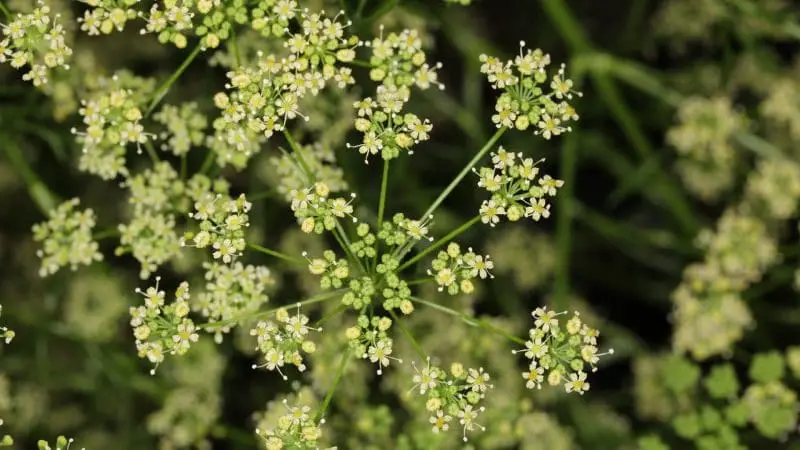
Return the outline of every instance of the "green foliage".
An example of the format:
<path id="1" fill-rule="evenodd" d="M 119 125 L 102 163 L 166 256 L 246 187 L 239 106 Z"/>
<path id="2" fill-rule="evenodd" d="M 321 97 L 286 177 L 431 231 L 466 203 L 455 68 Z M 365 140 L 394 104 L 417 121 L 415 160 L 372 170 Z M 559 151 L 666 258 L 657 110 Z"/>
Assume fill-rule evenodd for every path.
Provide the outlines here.
<path id="1" fill-rule="evenodd" d="M 734 367 L 730 364 L 721 364 L 713 367 L 709 373 L 704 379 L 703 382 L 708 392 L 713 398 L 720 399 L 728 399 L 733 397 L 739 392 L 740 386 Z"/>
<path id="2" fill-rule="evenodd" d="M 666 362 L 662 376 L 664 385 L 674 394 L 681 394 L 686 392 L 695 387 L 699 380 L 701 375 L 701 371 L 699 367 L 688 360 L 682 357 L 676 355 L 669 358 Z"/>
<path id="3" fill-rule="evenodd" d="M 784 377 L 785 367 L 783 355 L 779 352 L 775 351 L 755 355 L 752 360 L 748 372 L 751 379 L 756 382 L 763 383 L 767 383 L 779 380 Z"/>

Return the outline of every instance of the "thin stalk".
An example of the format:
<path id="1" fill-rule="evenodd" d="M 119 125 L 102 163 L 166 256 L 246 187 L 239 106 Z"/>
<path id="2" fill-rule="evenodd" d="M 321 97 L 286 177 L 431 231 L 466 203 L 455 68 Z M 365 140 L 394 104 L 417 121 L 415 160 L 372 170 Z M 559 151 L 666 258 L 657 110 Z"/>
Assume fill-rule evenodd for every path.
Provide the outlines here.
<path id="1" fill-rule="evenodd" d="M 392 309 L 388 311 L 394 321 L 408 340 L 421 359 L 423 361 L 427 360 L 427 355 L 419 344 L 410 332 L 405 326 L 399 319 Z"/>
<path id="2" fill-rule="evenodd" d="M 180 168 L 180 176 L 182 181 L 186 180 L 187 172 L 187 160 L 186 155 L 185 153 L 181 155 Z"/>
<path id="3" fill-rule="evenodd" d="M 508 129 L 505 127 L 501 127 L 495 133 L 478 152 L 467 164 L 462 170 L 454 179 L 434 201 L 422 216 L 424 218 L 430 216 L 460 182 L 483 157 L 491 149 L 499 139 Z"/>
<path id="4" fill-rule="evenodd" d="M 442 305 L 438 304 L 416 297 L 411 296 L 410 301 L 421 304 L 459 318 L 469 325 L 481 328 L 502 336 L 511 341 L 521 345 L 525 345 L 525 340 L 514 335 L 485 321 L 457 311 Z"/>
<path id="5" fill-rule="evenodd" d="M 235 324 L 242 321 L 259 319 L 268 317 L 280 310 L 294 306 L 305 306 L 334 298 L 348 291 L 349 289 L 345 288 L 327 292 L 313 296 L 305 300 L 259 312 L 244 314 L 238 317 L 216 322 L 211 322 L 198 325 L 197 328 L 201 329 L 212 328 L 220 328 Z"/>
<path id="6" fill-rule="evenodd" d="M 12 21 L 13 20 L 13 16 L 11 12 L 6 7 L 3 3 L 0 3 L 0 12 L 2 12 L 6 17 L 9 21 Z"/>
<path id="7" fill-rule="evenodd" d="M 215 153 L 210 147 L 206 156 L 204 160 L 200 169 L 199 173 L 203 174 L 207 174 L 210 169 L 214 163 L 214 157 Z"/>
<path id="8" fill-rule="evenodd" d="M 149 116 L 160 102 L 172 86 L 182 74 L 194 59 L 195 59 L 202 49 L 201 44 L 198 44 L 173 74 L 155 91 L 154 96 L 149 105 L 145 113 L 145 117 Z"/>
<path id="9" fill-rule="evenodd" d="M 296 157 L 303 171 L 310 183 L 312 183 L 315 181 L 312 173 L 309 167 L 305 161 L 302 155 L 302 150 L 293 138 L 290 132 L 284 128 L 283 133 L 289 145 Z"/>
<path id="10" fill-rule="evenodd" d="M 241 64 L 241 60 L 235 27 L 231 27 L 231 39 L 229 40 L 230 50 L 234 57 L 234 68 L 238 68 Z"/>
<path id="11" fill-rule="evenodd" d="M 258 201 L 269 198 L 276 198 L 280 195 L 273 189 L 268 189 L 263 191 L 257 192 L 253 194 L 248 195 L 248 200 L 252 202 Z"/>
<path id="12" fill-rule="evenodd" d="M 603 73 L 591 72 L 592 78 L 600 95 L 637 153 L 642 160 L 648 160 L 654 157 L 655 152 L 640 127 L 635 115 L 623 100 L 621 93 L 610 77 Z M 573 52 L 577 54 L 594 52 L 593 46 L 564 0 L 542 0 L 541 5 L 562 36 L 572 48 Z M 673 214 L 677 222 L 687 234 L 693 235 L 700 227 L 698 222 L 685 195 L 667 174 L 662 171 L 654 173 L 661 194 L 661 198 Z"/>
<path id="13" fill-rule="evenodd" d="M 351 65 L 367 68 L 372 68 L 376 67 L 374 66 L 370 63 L 368 61 L 364 61 L 355 59 L 354 60 L 348 61 L 347 64 L 353 64 Z"/>
<path id="14" fill-rule="evenodd" d="M 333 231 L 332 235 L 333 234 L 342 249 L 345 253 L 349 259 L 356 263 L 358 267 L 363 274 L 366 274 L 366 271 L 360 259 L 353 254 L 350 249 L 350 243 L 348 238 L 340 224 L 337 219 L 336 223 L 336 227 Z"/>
<path id="15" fill-rule="evenodd" d="M 387 189 L 389 173 L 389 160 L 384 159 L 380 196 L 379 200 L 378 217 L 378 221 L 377 230 L 380 231 L 382 226 L 384 215 L 385 206 Z"/>
<path id="16" fill-rule="evenodd" d="M 572 222 L 574 215 L 575 190 L 576 172 L 578 157 L 577 135 L 575 131 L 566 135 L 563 142 L 561 171 L 560 179 L 567 180 L 559 193 L 556 217 L 556 261 L 554 287 L 554 308 L 561 310 L 567 309 L 567 297 L 569 289 L 570 262 L 572 238 Z"/>
<path id="17" fill-rule="evenodd" d="M 93 240 L 98 241 L 106 238 L 119 236 L 121 234 L 117 228 L 109 228 L 104 230 L 100 231 L 92 236 Z"/>
<path id="18" fill-rule="evenodd" d="M 316 420 L 320 420 L 329 406 L 333 397 L 335 390 L 338 385 L 352 354 L 352 349 L 348 348 L 344 354 L 342 355 L 338 369 L 331 386 L 328 390 L 320 408 L 315 417 Z"/>
<path id="19" fill-rule="evenodd" d="M 301 258 L 291 256 L 259 245 L 258 244 L 248 243 L 248 247 L 252 249 L 260 252 L 283 260 L 294 264 L 298 264 L 303 265 L 307 263 Z"/>
<path id="20" fill-rule="evenodd" d="M 3 136 L 2 140 L 3 144 L 2 147 L 15 171 L 23 180 L 27 187 L 30 196 L 34 201 L 39 209 L 44 215 L 48 215 L 50 211 L 54 210 L 61 201 L 55 194 L 53 194 L 41 180 L 25 159 L 19 146 L 7 136 Z"/>
<path id="21" fill-rule="evenodd" d="M 159 163 L 160 159 L 157 154 L 153 146 L 151 141 L 147 140 L 144 144 L 144 146 L 149 157 L 150 157 L 151 161 L 154 165 Z"/>
<path id="22" fill-rule="evenodd" d="M 423 277 L 425 278 L 421 278 L 409 281 L 406 283 L 409 287 L 410 286 L 418 285 L 433 281 L 434 277 Z"/>
<path id="23" fill-rule="evenodd" d="M 317 328 L 326 322 L 339 314 L 348 308 L 348 305 L 340 304 L 330 313 L 324 316 L 314 323 L 314 327 Z"/>
<path id="24" fill-rule="evenodd" d="M 480 215 L 477 215 L 434 243 L 429 246 L 399 267 L 397 271 L 399 272 L 410 266 L 425 256 L 429 253 L 446 244 L 459 235 L 468 229 L 480 220 Z"/>

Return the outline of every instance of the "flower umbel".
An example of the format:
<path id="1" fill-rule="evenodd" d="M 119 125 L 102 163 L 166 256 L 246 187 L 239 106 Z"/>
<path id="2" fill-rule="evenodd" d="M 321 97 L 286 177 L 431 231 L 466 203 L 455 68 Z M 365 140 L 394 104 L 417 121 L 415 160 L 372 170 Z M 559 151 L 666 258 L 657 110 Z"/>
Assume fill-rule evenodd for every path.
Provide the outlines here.
<path id="1" fill-rule="evenodd" d="M 559 317 L 565 315 L 567 311 L 558 313 L 543 307 L 532 311 L 535 327 L 529 330 L 529 339 L 525 343 L 526 348 L 522 350 L 514 350 L 513 353 L 524 353 L 526 358 L 531 360 L 528 370 L 522 373 L 528 389 L 540 389 L 545 378 L 549 384 L 554 386 L 564 383 L 566 393 L 575 392 L 581 394 L 589 390 L 590 385 L 587 381 L 586 367 L 590 368 L 592 372 L 597 370 L 596 365 L 601 356 L 613 354 L 613 348 L 604 353 L 598 353 L 597 344 L 598 331 L 583 323 L 578 312 L 574 312 L 571 318 L 562 324 Z"/>

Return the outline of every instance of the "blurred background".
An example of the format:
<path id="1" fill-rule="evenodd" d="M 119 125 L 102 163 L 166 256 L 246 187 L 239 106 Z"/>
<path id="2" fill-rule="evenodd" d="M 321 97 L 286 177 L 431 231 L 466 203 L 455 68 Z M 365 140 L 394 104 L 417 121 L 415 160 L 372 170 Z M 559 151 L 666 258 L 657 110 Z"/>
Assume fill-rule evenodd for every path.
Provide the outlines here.
<path id="1" fill-rule="evenodd" d="M 531 325 L 530 311 L 540 305 L 580 311 L 584 320 L 601 330 L 601 348 L 615 348 L 591 377 L 592 389 L 582 397 L 563 395 L 562 389 L 525 390 L 522 362 L 504 341 L 435 311 L 418 309 L 409 326 L 424 348 L 444 360 L 483 365 L 494 377 L 495 389 L 487 399 L 486 431 L 473 436 L 468 445 L 481 449 L 800 449 L 797 431 L 799 335 L 797 202 L 800 196 L 800 67 L 796 58 L 800 33 L 800 4 L 786 0 L 473 1 L 468 7 L 434 0 L 309 1 L 300 6 L 346 10 L 354 22 L 352 31 L 365 39 L 381 30 L 418 29 L 447 89 L 416 92 L 408 109 L 434 123 L 431 140 L 397 162 L 399 175 L 389 179 L 388 211 L 419 215 L 495 131 L 490 119 L 496 97 L 479 70 L 481 53 L 509 59 L 518 53 L 520 39 L 551 54 L 554 63 L 564 62 L 583 97 L 574 103 L 580 117 L 571 133 L 546 141 L 527 132 L 505 133 L 503 147 L 545 160 L 541 170 L 565 181 L 548 220 L 471 228 L 460 240 L 494 257 L 496 278 L 468 296 L 445 299 L 452 308 L 475 313 L 523 337 Z M 86 449 L 258 448 L 254 426 L 276 420 L 287 394 L 320 403 L 338 361 L 339 342 L 320 342 L 308 373 L 287 384 L 275 374 L 251 370 L 255 348 L 245 329 L 216 346 L 208 335 L 184 357 L 171 359 L 153 376 L 135 353 L 127 308 L 139 304 L 139 264 L 128 255 L 113 256 L 119 241 L 113 230 L 130 215 L 124 188 L 77 171 L 80 149 L 69 129 L 79 123 L 78 100 L 95 78 L 122 69 L 161 81 L 176 69 L 190 51 L 160 45 L 153 36 L 139 36 L 137 25 L 107 36 L 87 36 L 76 29 L 86 4 L 66 0 L 48 0 L 61 15 L 75 54 L 71 73 L 42 92 L 22 81 L 17 71 L 0 64 L 0 322 L 18 333 L 12 344 L 0 348 L 0 432 L 15 436 L 15 448 L 32 448 L 36 439 L 67 433 Z M 443 437 L 431 434 L 423 407 L 407 399 L 411 367 L 400 367 L 378 380 L 363 361 L 349 366 L 331 406 L 324 441 L 341 449 L 463 448 L 458 431 Z M 30 226 L 46 219 L 47 208 L 75 196 L 97 213 L 105 262 L 41 279 Z M 255 194 L 251 239 L 292 254 L 325 248 L 325 240 L 300 233 L 276 185 L 274 159 L 286 142 L 272 138 L 245 171 L 221 170 L 234 191 Z M 313 101 L 314 119 L 297 132 L 333 155 L 362 207 L 374 210 L 380 191 L 380 169 L 343 145 L 352 131 L 353 103 L 371 84 L 347 92 L 329 91 Z M 223 90 L 230 54 L 223 49 L 197 58 L 164 100 L 172 105 L 191 99 L 213 121 L 212 95 Z M 305 270 L 250 253 L 246 259 L 271 269 L 270 305 L 290 304 L 317 291 L 317 282 Z M 485 195 L 470 176 L 442 205 L 432 233 L 439 236 L 474 216 Z M 184 278 L 202 285 L 201 252 L 189 252 L 160 271 L 172 287 Z M 244 56 L 270 49 L 261 37 L 242 29 L 237 41 Z M 32 10 L 31 0 L 5 0 L 5 6 L 14 13 Z M 189 152 L 189 171 L 201 167 L 205 152 Z M 418 295 L 438 299 L 435 287 L 423 285 Z M 345 327 L 348 319 L 340 317 L 325 328 Z M 412 353 L 398 338 L 397 355 Z"/>

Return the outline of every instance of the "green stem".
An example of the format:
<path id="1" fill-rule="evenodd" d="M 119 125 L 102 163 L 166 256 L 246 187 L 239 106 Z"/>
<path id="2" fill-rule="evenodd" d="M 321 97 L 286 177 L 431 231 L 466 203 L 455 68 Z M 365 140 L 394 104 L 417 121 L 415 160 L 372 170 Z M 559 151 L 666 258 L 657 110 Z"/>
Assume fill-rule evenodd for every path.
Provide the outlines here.
<path id="1" fill-rule="evenodd" d="M 378 220 L 377 231 L 380 232 L 382 226 L 384 215 L 386 197 L 388 181 L 389 173 L 389 160 L 385 159 L 384 161 L 382 178 L 378 214 Z"/>
<path id="2" fill-rule="evenodd" d="M 651 146 L 636 120 L 636 116 L 625 103 L 619 90 L 612 80 L 605 73 L 591 72 L 592 78 L 600 95 L 640 158 L 645 161 L 653 158 L 656 153 Z M 542 0 L 541 5 L 564 39 L 569 43 L 574 53 L 580 54 L 593 52 L 593 46 L 572 13 L 569 7 L 564 0 Z M 658 184 L 661 198 L 674 215 L 675 219 L 687 234 L 694 235 L 700 226 L 684 194 L 669 176 L 662 171 L 658 171 L 655 175 L 655 180 Z"/>
<path id="3" fill-rule="evenodd" d="M 160 159 L 157 154 L 153 146 L 151 141 L 147 140 L 144 144 L 147 153 L 151 160 L 154 165 L 159 163 Z"/>
<path id="4" fill-rule="evenodd" d="M 309 183 L 313 183 L 316 181 L 309 167 L 306 163 L 302 155 L 302 150 L 293 138 L 290 132 L 284 128 L 283 133 L 288 143 L 300 165 L 302 170 L 308 179 Z"/>
<path id="5" fill-rule="evenodd" d="M 295 306 L 304 306 L 320 302 L 334 298 L 343 294 L 349 290 L 345 288 L 327 292 L 313 296 L 305 300 L 270 309 L 268 310 L 252 313 L 242 315 L 238 317 L 216 322 L 211 322 L 198 325 L 197 328 L 202 329 L 210 328 L 214 329 L 236 324 L 243 321 L 260 319 L 268 317 L 280 310 Z"/>
<path id="6" fill-rule="evenodd" d="M 518 337 L 485 321 L 457 311 L 442 305 L 438 304 L 416 297 L 411 297 L 410 301 L 427 306 L 453 316 L 458 317 L 464 321 L 467 325 L 478 327 L 502 336 L 511 341 L 521 345 L 525 345 L 525 340 Z"/>
<path id="7" fill-rule="evenodd" d="M 392 309 L 388 311 L 394 321 L 408 340 L 421 359 L 423 361 L 427 360 L 427 355 L 419 344 L 410 332 L 405 326 L 399 319 Z"/>
<path id="8" fill-rule="evenodd" d="M 181 155 L 180 168 L 180 176 L 182 181 L 185 181 L 187 174 L 187 158 L 185 153 Z"/>
<path id="9" fill-rule="evenodd" d="M 199 173 L 203 174 L 207 174 L 210 169 L 214 163 L 214 159 L 215 153 L 210 147 L 206 156 L 204 160 L 200 169 Z"/>
<path id="10" fill-rule="evenodd" d="M 61 201 L 55 194 L 53 194 L 41 180 L 25 159 L 19 146 L 7 136 L 3 136 L 0 140 L 3 144 L 2 147 L 15 171 L 24 181 L 26 185 L 30 196 L 44 215 L 48 215 L 50 211 L 54 210 Z"/>
<path id="11" fill-rule="evenodd" d="M 502 135 L 508 130 L 506 127 L 500 127 L 497 131 L 467 164 L 455 178 L 434 201 L 422 216 L 424 218 L 430 216 L 459 183 L 482 158 L 485 154 L 489 152 Z"/>
<path id="12" fill-rule="evenodd" d="M 12 21 L 13 20 L 13 16 L 11 12 L 6 7 L 3 3 L 0 3 L 0 12 L 2 12 L 6 17 L 9 21 Z"/>
<path id="13" fill-rule="evenodd" d="M 328 390 L 320 408 L 316 416 L 316 420 L 320 420 L 331 403 L 335 390 L 338 385 L 352 354 L 352 349 L 348 348 L 346 352 L 342 355 L 338 369 L 331 386 Z"/>
<path id="14" fill-rule="evenodd" d="M 358 267 L 363 274 L 366 274 L 366 271 L 360 259 L 353 254 L 350 249 L 351 245 L 349 240 L 341 225 L 337 219 L 336 223 L 336 227 L 333 231 L 332 235 L 333 234 L 343 250 L 347 256 L 349 260 L 352 260 Z"/>
<path id="15" fill-rule="evenodd" d="M 355 59 L 348 62 L 346 63 L 349 64 L 353 64 L 351 65 L 367 68 L 372 68 L 376 67 L 367 61 L 364 61 Z"/>
<path id="16" fill-rule="evenodd" d="M 324 316 L 314 323 L 315 328 L 319 327 L 326 322 L 339 314 L 348 308 L 348 305 L 340 304 L 330 313 Z"/>
<path id="17" fill-rule="evenodd" d="M 301 258 L 291 256 L 253 243 L 247 243 L 248 247 L 252 249 L 260 252 L 283 260 L 294 264 L 298 264 L 303 265 L 307 263 Z"/>
<path id="18" fill-rule="evenodd" d="M 262 191 L 249 195 L 248 196 L 248 200 L 252 202 L 258 201 L 269 198 L 278 198 L 279 194 L 273 189 L 269 189 Z"/>
<path id="19" fill-rule="evenodd" d="M 94 234 L 93 237 L 92 235 L 93 240 L 98 241 L 107 238 L 112 237 L 119 236 L 119 230 L 115 228 L 109 228 Z"/>
<path id="20" fill-rule="evenodd" d="M 231 26 L 231 38 L 229 41 L 230 51 L 233 55 L 234 63 L 234 68 L 238 68 L 241 64 L 241 61 L 239 51 L 239 47 L 237 41 L 237 36 L 235 31 L 235 27 Z"/>
<path id="21" fill-rule="evenodd" d="M 577 135 L 574 131 L 568 134 L 563 142 L 561 171 L 560 178 L 564 180 L 568 180 L 560 191 L 558 197 L 558 204 L 556 220 L 556 262 L 554 286 L 554 309 L 563 310 L 567 308 L 567 297 L 569 289 L 569 284 L 571 248 L 573 209 L 574 203 L 577 160 Z"/>
<path id="22" fill-rule="evenodd" d="M 424 277 L 426 278 L 421 278 L 409 281 L 406 284 L 409 286 L 411 286 L 423 284 L 428 282 L 433 281 L 434 277 Z"/>
<path id="23" fill-rule="evenodd" d="M 434 250 L 446 244 L 459 235 L 468 229 L 480 220 L 480 215 L 477 215 L 434 243 L 429 246 L 409 260 L 400 266 L 396 271 L 399 272 L 410 266 Z"/>
<path id="24" fill-rule="evenodd" d="M 155 91 L 154 96 L 149 105 L 145 113 L 145 117 L 149 116 L 160 102 L 172 86 L 186 69 L 193 60 L 195 59 L 202 49 L 201 44 L 198 44 L 195 48 L 172 75 Z"/>

